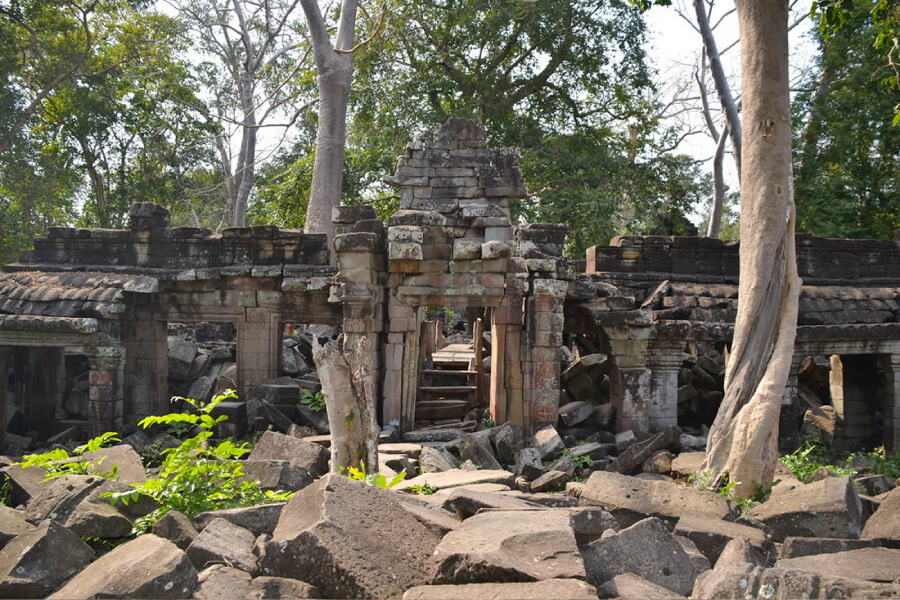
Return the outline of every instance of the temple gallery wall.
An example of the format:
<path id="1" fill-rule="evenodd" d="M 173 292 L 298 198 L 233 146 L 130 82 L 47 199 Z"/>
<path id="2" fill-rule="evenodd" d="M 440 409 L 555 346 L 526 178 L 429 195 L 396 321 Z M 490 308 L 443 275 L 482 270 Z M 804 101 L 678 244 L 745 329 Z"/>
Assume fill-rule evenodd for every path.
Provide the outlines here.
<path id="1" fill-rule="evenodd" d="M 233 385 L 244 399 L 282 372 L 286 325 L 341 325 L 345 333 L 370 337 L 381 423 L 407 429 L 463 420 L 473 407 L 482 406 L 494 422 L 513 421 L 530 432 L 557 421 L 559 408 L 603 390 L 615 430 L 657 431 L 684 418 L 686 361 L 707 349 L 725 355 L 732 335 L 737 300 L 738 244 L 700 237 L 626 236 L 589 249 L 583 262 L 563 258 L 566 228 L 557 224 L 514 224 L 509 201 L 526 196 L 516 150 L 487 148 L 482 126 L 458 118 L 413 139 L 387 183 L 399 188 L 400 210 L 383 223 L 369 206 L 344 206 L 333 211 L 337 234 L 329 248 L 325 237 L 269 226 L 211 230 L 168 227 L 166 209 L 148 203 L 133 204 L 127 230 L 52 228 L 0 276 L 0 436 L 17 427 L 44 437 L 77 421 L 88 435 L 131 428 L 142 417 L 169 411 L 171 358 L 168 337 L 174 323 L 226 324 L 235 335 Z M 817 385 L 840 427 L 841 444 L 882 443 L 894 447 L 900 440 L 900 252 L 897 241 L 823 239 L 800 235 L 796 243 L 802 289 L 797 342 L 782 415 L 788 430 L 816 407 L 808 396 Z M 461 315 L 460 342 L 443 345 L 432 316 L 437 313 Z M 84 406 L 73 415 L 65 406 L 75 364 L 84 370 Z"/>

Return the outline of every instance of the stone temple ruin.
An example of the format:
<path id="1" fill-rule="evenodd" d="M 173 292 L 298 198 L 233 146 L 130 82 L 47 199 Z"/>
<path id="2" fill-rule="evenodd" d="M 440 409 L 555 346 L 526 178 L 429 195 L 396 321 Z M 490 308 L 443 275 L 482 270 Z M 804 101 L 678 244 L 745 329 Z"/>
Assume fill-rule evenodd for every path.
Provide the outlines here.
<path id="1" fill-rule="evenodd" d="M 383 223 L 369 206 L 345 206 L 335 210 L 336 235 L 330 248 L 324 237 L 270 226 L 224 229 L 167 228 L 165 210 L 152 204 L 133 204 L 128 230 L 52 228 L 0 276 L 0 444 L 20 435 L 47 437 L 73 426 L 84 436 L 132 427 L 142 417 L 168 411 L 172 380 L 199 374 L 198 355 L 175 361 L 168 339 L 173 324 L 225 324 L 235 332 L 234 365 L 228 378 L 244 400 L 258 393 L 283 371 L 285 326 L 312 324 L 341 325 L 346 332 L 371 338 L 382 425 L 405 429 L 465 422 L 479 406 L 496 422 L 513 421 L 530 433 L 559 419 L 576 438 L 602 426 L 616 431 L 653 432 L 670 425 L 708 425 L 721 397 L 723 361 L 732 333 L 737 301 L 738 244 L 697 237 L 623 236 L 589 250 L 585 262 L 564 259 L 565 227 L 557 224 L 516 225 L 510 218 L 510 200 L 526 196 L 516 150 L 486 148 L 484 128 L 470 121 L 454 120 L 411 141 L 388 182 L 399 189 L 400 210 Z M 799 235 L 798 266 L 804 282 L 793 366 L 784 401 L 781 432 L 786 439 L 813 423 L 843 449 L 865 444 L 896 446 L 900 437 L 900 253 L 899 241 L 838 240 Z M 444 344 L 433 314 L 457 314 L 466 343 Z M 79 403 L 70 399 L 77 384 L 84 392 Z M 226 408 L 240 415 L 242 402 Z"/>

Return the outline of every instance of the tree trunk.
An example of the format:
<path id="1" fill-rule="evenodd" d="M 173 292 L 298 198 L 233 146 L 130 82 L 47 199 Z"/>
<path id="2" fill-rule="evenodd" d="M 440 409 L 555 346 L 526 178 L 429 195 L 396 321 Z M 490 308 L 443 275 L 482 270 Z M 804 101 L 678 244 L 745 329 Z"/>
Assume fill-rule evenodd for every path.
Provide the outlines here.
<path id="1" fill-rule="evenodd" d="M 721 222 L 724 206 L 725 195 L 727 187 L 724 180 L 724 170 L 723 168 L 725 143 L 727 139 L 727 131 L 721 132 L 718 140 L 713 162 L 713 176 L 714 190 L 707 232 L 707 237 L 714 238 L 718 238 L 721 230 Z"/>
<path id="2" fill-rule="evenodd" d="M 244 227 L 248 199 L 255 182 L 255 172 L 257 125 L 253 78 L 252 74 L 245 72 L 242 75 L 241 98 L 243 114 L 241 154 L 237 173 L 239 180 L 236 190 L 233 206 L 234 227 Z"/>
<path id="3" fill-rule="evenodd" d="M 374 376 L 370 341 L 365 335 L 345 334 L 335 340 L 318 336 L 313 333 L 313 355 L 325 399 L 331 435 L 332 470 L 336 472 L 346 468 L 364 466 L 366 473 L 378 472 L 377 443 L 379 431 L 374 383 Z"/>
<path id="4" fill-rule="evenodd" d="M 788 66 L 788 0 L 737 0 L 742 54 L 742 91 L 745 128 L 742 175 L 739 303 L 731 356 L 726 369 L 725 395 L 710 433 L 704 467 L 711 472 L 713 482 L 721 483 L 725 477 L 737 483 L 734 492 L 747 498 L 772 482 L 777 458 L 777 437 L 780 406 L 793 354 L 800 287 L 795 257 Z"/>

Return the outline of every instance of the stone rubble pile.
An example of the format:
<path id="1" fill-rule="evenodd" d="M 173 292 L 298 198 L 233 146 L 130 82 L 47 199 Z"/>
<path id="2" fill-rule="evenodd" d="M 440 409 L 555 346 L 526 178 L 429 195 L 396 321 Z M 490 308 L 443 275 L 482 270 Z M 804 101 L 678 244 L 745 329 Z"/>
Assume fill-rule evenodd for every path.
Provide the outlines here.
<path id="1" fill-rule="evenodd" d="M 826 477 L 805 485 L 785 475 L 770 497 L 743 515 L 734 503 L 713 492 L 685 486 L 682 481 L 703 456 L 680 452 L 681 433 L 674 426 L 651 436 L 619 435 L 579 444 L 548 426 L 529 438 L 509 423 L 473 433 L 448 430 L 411 432 L 380 444 L 380 473 L 407 470 L 407 478 L 389 491 L 328 473 L 327 438 L 299 438 L 267 431 L 244 462 L 246 472 L 265 487 L 298 490 L 287 503 L 205 512 L 190 519 L 172 510 L 149 533 L 130 540 L 132 521 L 157 507 L 151 500 L 112 506 L 102 495 L 145 477 L 137 454 L 126 444 L 99 451 L 122 465 L 120 482 L 94 475 L 70 475 L 44 482 L 37 467 L 2 466 L 0 477 L 8 479 L 18 509 L 0 505 L 0 598 L 402 598 L 409 600 L 528 598 L 900 598 L 900 492 L 887 477 Z M 867 486 L 882 490 L 863 504 L 856 486 Z"/>

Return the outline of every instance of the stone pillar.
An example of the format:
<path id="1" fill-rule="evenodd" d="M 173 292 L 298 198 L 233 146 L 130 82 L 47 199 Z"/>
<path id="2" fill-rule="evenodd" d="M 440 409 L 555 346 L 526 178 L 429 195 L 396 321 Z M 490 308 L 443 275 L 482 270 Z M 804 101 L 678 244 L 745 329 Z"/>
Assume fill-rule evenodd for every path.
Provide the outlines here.
<path id="1" fill-rule="evenodd" d="M 245 319 L 236 323 L 237 335 L 236 357 L 238 381 L 237 381 L 239 398 L 248 399 L 251 388 L 264 383 L 278 374 L 279 364 L 282 345 L 282 327 L 280 321 L 274 317 L 274 313 L 270 309 L 262 308 L 245 308 Z"/>
<path id="2" fill-rule="evenodd" d="M 65 383 L 65 349 L 61 347 L 34 347 L 28 349 L 27 378 L 25 382 L 25 400 L 23 408 L 30 428 L 45 432 L 49 430 L 52 423 L 56 416 L 56 410 L 62 406 Z"/>
<path id="3" fill-rule="evenodd" d="M 618 431 L 631 430 L 635 432 L 650 432 L 651 371 L 646 367 L 646 363 L 651 327 L 635 324 L 625 325 L 604 326 L 603 330 L 608 337 L 613 363 L 618 369 L 619 376 L 617 382 L 611 382 L 611 400 L 616 409 L 616 427 Z"/>
<path id="4" fill-rule="evenodd" d="M 886 379 L 884 410 L 884 444 L 886 449 L 895 449 L 900 447 L 900 353 L 889 354 L 881 357 Z"/>
<path id="5" fill-rule="evenodd" d="M 523 372 L 522 349 L 523 292 L 528 283 L 509 275 L 506 279 L 506 291 L 500 305 L 492 310 L 491 333 L 490 414 L 497 425 L 508 420 L 524 428 L 526 424 L 526 407 L 524 401 L 525 376 Z"/>
<path id="6" fill-rule="evenodd" d="M 129 425 L 135 424 L 146 416 L 165 414 L 169 413 L 168 368 L 168 352 L 166 323 L 156 319 L 152 310 L 147 308 L 137 308 L 125 322 L 123 327 L 122 342 L 126 352 L 124 422 Z"/>
<path id="7" fill-rule="evenodd" d="M 782 401 L 782 406 L 795 406 L 798 402 L 798 380 L 799 372 L 803 362 L 804 357 L 795 353 L 792 358 L 791 366 L 786 383 Z"/>
<path id="8" fill-rule="evenodd" d="M 343 308 L 343 332 L 346 338 L 353 335 L 368 337 L 372 357 L 373 379 L 375 398 L 381 398 L 380 373 L 383 365 L 380 350 L 379 337 L 383 329 L 382 304 L 383 288 L 373 283 L 349 281 L 341 284 L 339 293 Z M 356 348 L 355 344 L 348 344 L 345 340 L 345 345 Z"/>
<path id="9" fill-rule="evenodd" d="M 415 309 L 403 304 L 391 294 L 388 304 L 388 325 L 387 341 L 384 352 L 384 376 L 382 414 L 383 426 L 403 426 L 406 431 L 414 424 L 414 407 L 412 424 L 404 418 L 404 400 L 411 392 L 407 387 L 405 391 L 403 373 L 406 355 L 418 356 L 417 314 Z M 416 395 L 412 395 L 412 400 L 414 405 Z"/>
<path id="10" fill-rule="evenodd" d="M 0 346 L 0 448 L 5 442 L 5 434 L 7 427 L 7 420 L 13 416 L 9 413 L 8 404 L 11 400 L 10 395 L 12 391 L 8 389 L 9 381 L 9 370 L 12 366 L 13 354 L 13 348 L 8 346 Z"/>
<path id="11" fill-rule="evenodd" d="M 556 423 L 560 389 L 560 349 L 563 343 L 563 332 L 564 318 L 563 309 L 568 282 L 549 279 L 534 279 L 532 286 L 532 295 L 526 302 L 527 335 L 521 352 L 524 357 L 523 370 L 525 377 L 524 403 L 526 408 L 525 431 L 530 434 L 544 426 Z"/>
<path id="12" fill-rule="evenodd" d="M 676 426 L 678 422 L 678 375 L 684 361 L 685 339 L 679 340 L 658 340 L 652 343 L 649 356 L 645 362 L 651 371 L 650 392 L 650 398 L 648 410 L 648 425 L 651 432 L 659 431 L 668 426 Z"/>
<path id="13" fill-rule="evenodd" d="M 89 435 L 93 437 L 108 431 L 120 431 L 123 426 L 124 382 L 125 350 L 119 346 L 99 346 L 85 349 L 90 369 L 89 378 L 90 387 L 89 398 Z"/>

